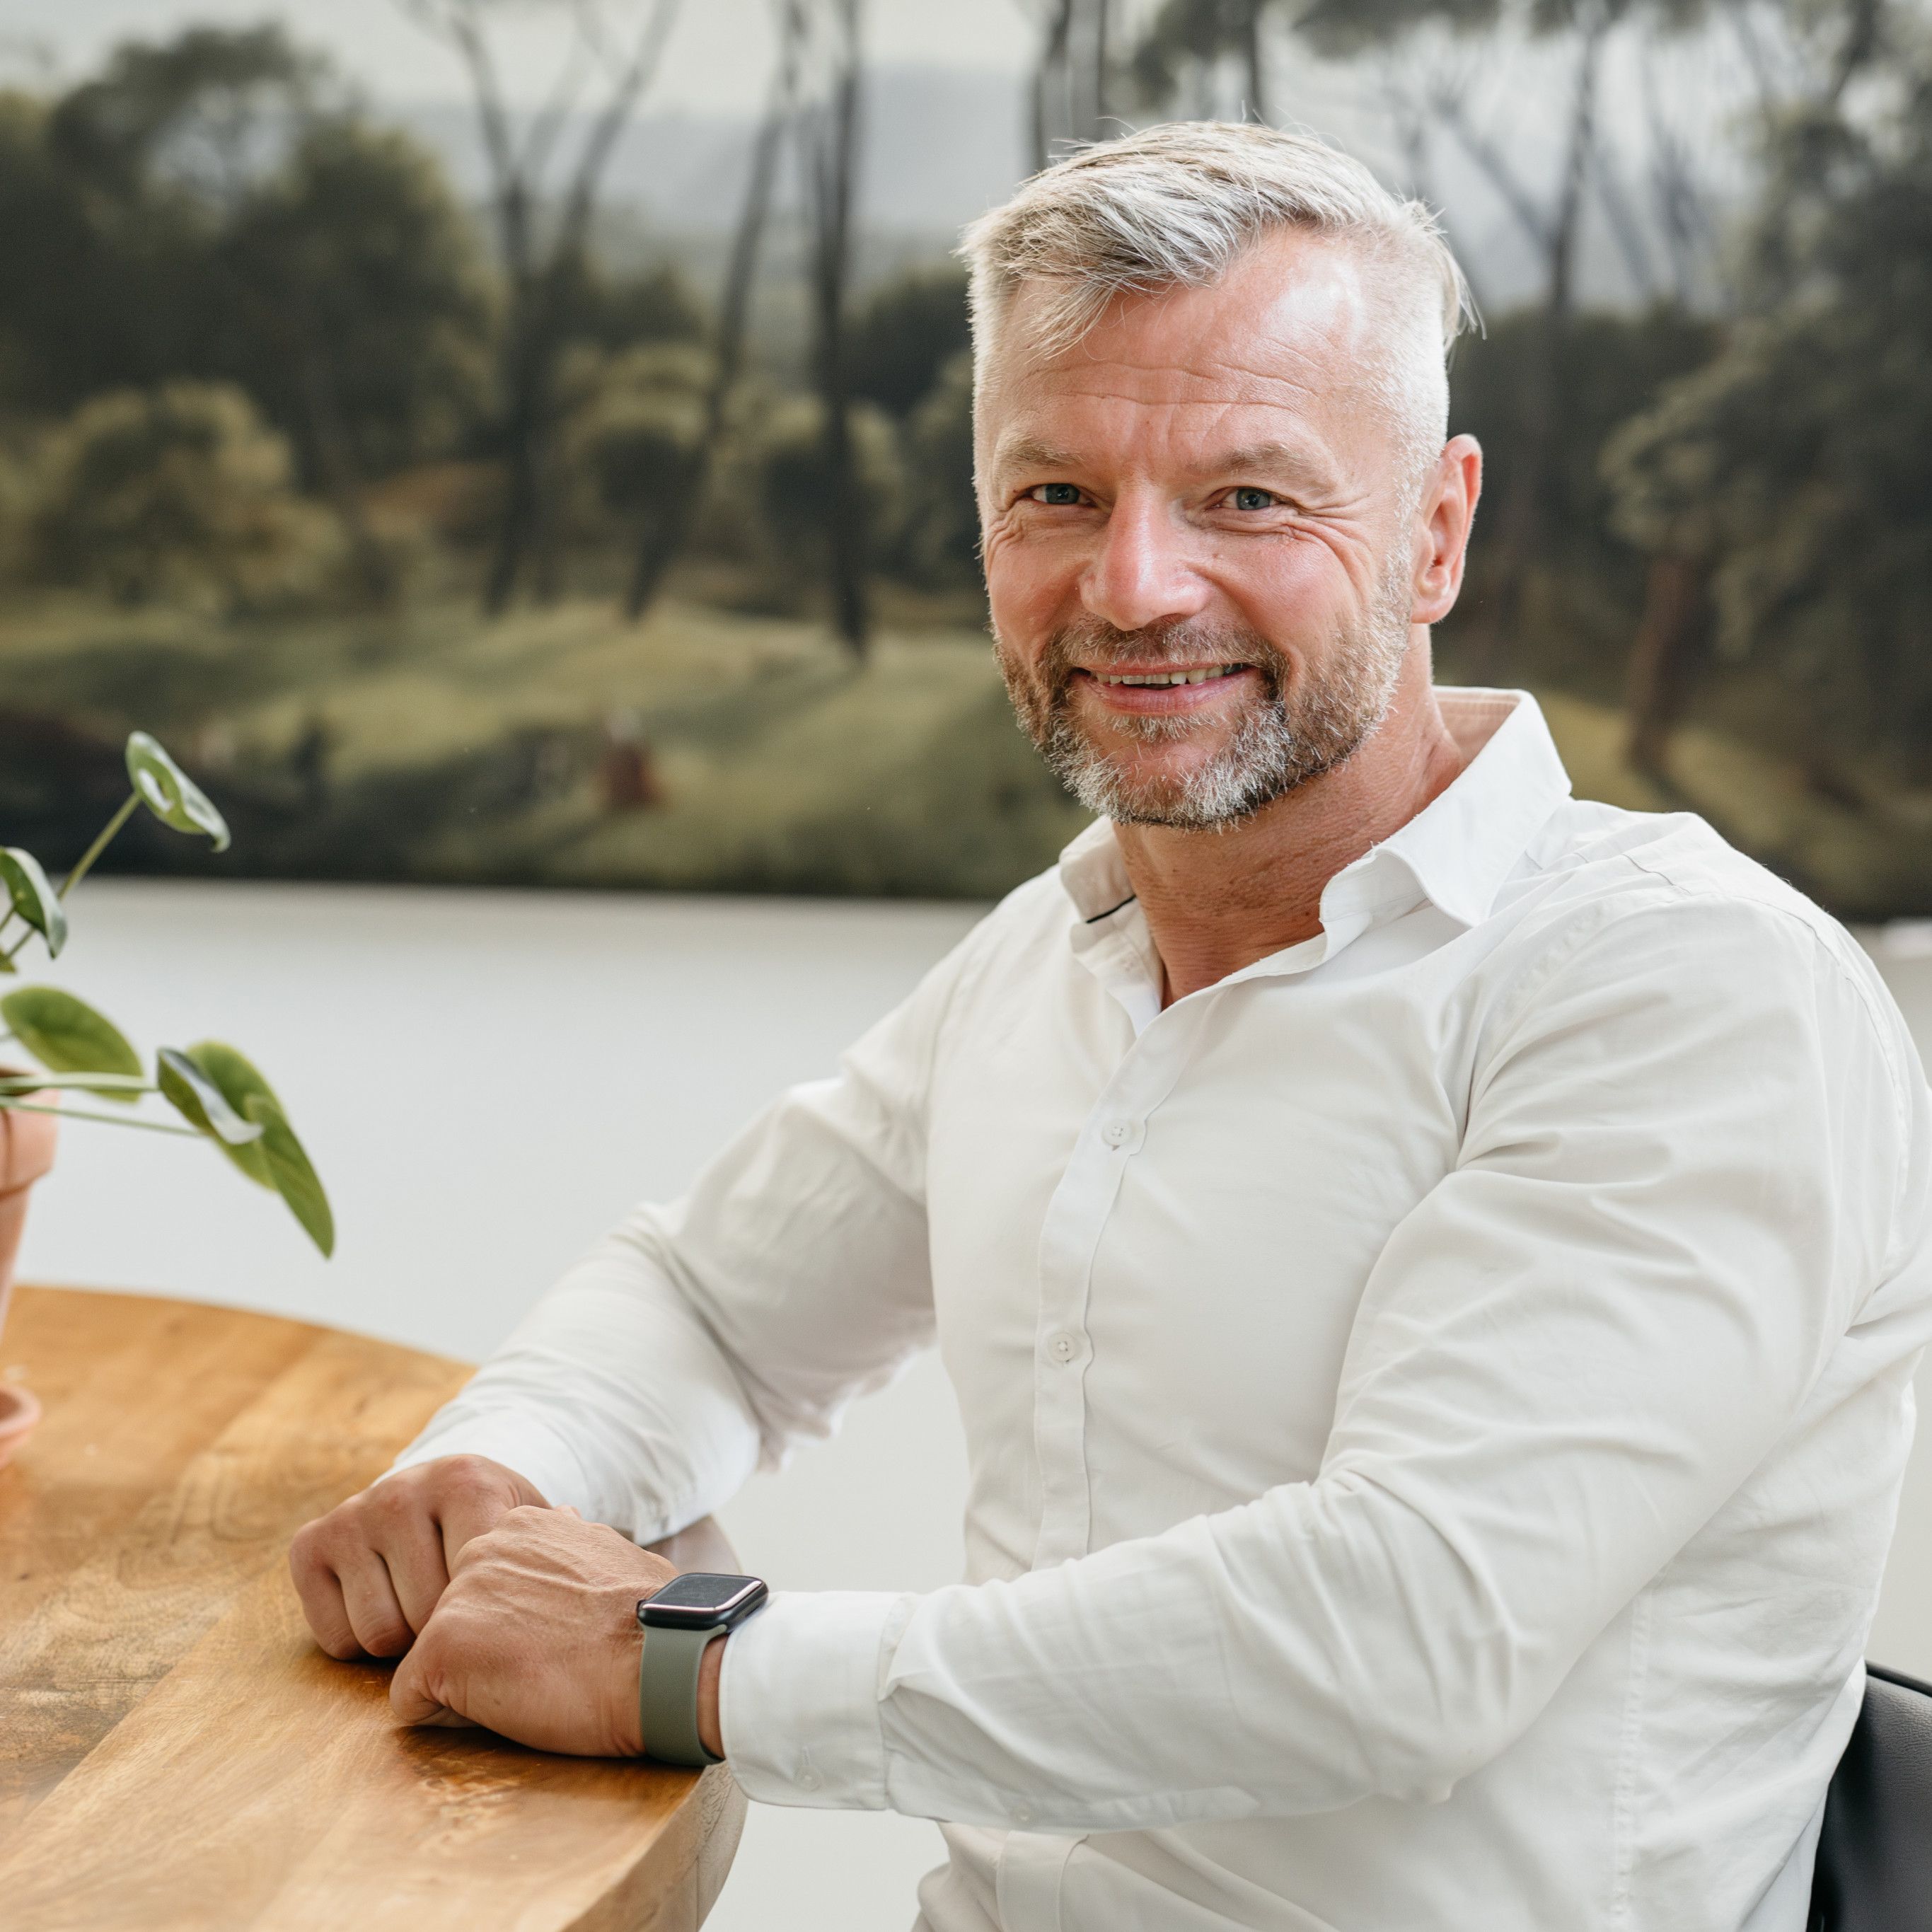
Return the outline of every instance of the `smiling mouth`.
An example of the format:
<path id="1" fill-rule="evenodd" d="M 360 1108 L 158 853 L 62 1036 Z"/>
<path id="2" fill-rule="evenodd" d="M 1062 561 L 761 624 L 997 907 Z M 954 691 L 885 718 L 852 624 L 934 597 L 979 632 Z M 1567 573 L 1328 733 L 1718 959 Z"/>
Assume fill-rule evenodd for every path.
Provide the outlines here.
<path id="1" fill-rule="evenodd" d="M 1200 684 L 1222 679 L 1250 668 L 1246 664 L 1232 663 L 1145 674 L 1112 674 L 1094 670 L 1088 673 L 1099 682 L 1112 686 L 1162 687 Z"/>

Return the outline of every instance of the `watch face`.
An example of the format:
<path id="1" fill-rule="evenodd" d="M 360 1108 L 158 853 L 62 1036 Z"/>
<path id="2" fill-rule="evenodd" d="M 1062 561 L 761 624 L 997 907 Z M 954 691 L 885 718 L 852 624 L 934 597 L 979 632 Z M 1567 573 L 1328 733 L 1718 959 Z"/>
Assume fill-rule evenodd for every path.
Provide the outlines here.
<path id="1" fill-rule="evenodd" d="M 761 1580 L 743 1576 L 693 1572 L 676 1577 L 640 1607 L 647 1622 L 687 1624 L 696 1627 L 727 1620 L 761 1602 L 767 1591 Z"/>

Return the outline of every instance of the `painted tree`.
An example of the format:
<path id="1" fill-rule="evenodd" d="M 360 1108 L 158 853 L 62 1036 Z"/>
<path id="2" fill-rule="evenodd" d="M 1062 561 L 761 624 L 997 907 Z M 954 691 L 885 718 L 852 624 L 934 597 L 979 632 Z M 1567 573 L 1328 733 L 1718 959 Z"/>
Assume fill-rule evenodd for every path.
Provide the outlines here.
<path id="1" fill-rule="evenodd" d="M 372 128 L 322 62 L 273 28 L 189 30 L 166 42 L 124 45 L 98 74 L 40 110 L 18 102 L 0 139 L 0 244 L 21 269 L 0 291 L 0 324 L 13 339 L 17 411 L 56 412 L 94 393 L 189 376 L 238 383 L 294 446 L 299 481 L 328 496 L 350 538 L 364 592 L 380 598 L 391 587 L 385 555 L 368 530 L 361 505 L 368 481 L 454 443 L 476 408 L 490 317 L 486 275 L 469 223 L 430 158 L 400 134 Z"/>
<path id="2" fill-rule="evenodd" d="M 869 648 L 871 624 L 865 508 L 852 433 L 848 359 L 849 298 L 853 268 L 862 57 L 861 0 L 820 0 L 815 23 L 820 86 L 799 118 L 800 151 L 808 224 L 814 378 L 821 410 L 827 586 L 835 629 L 855 656 L 862 660 Z"/>
<path id="3" fill-rule="evenodd" d="M 737 214 L 716 327 L 714 366 L 705 395 L 703 424 L 691 447 L 665 446 L 660 458 L 672 481 L 652 496 L 635 553 L 625 608 L 633 622 L 647 613 L 670 566 L 686 545 L 728 431 L 730 406 L 742 370 L 752 296 L 761 250 L 770 218 L 784 142 L 797 111 L 801 62 L 808 24 L 805 0 L 778 0 L 778 51 L 764 110 L 755 134 L 745 194 Z"/>
<path id="4" fill-rule="evenodd" d="M 338 116 L 317 122 L 303 133 L 285 164 L 244 196 L 213 251 L 217 268 L 234 293 L 236 324 L 226 364 L 278 420 L 292 427 L 304 474 L 328 500 L 349 536 L 363 594 L 373 603 L 388 602 L 398 590 L 393 561 L 369 524 L 362 503 L 368 482 L 454 444 L 484 407 L 491 316 L 488 280 L 472 230 L 434 161 L 404 136 Z"/>
<path id="5" fill-rule="evenodd" d="M 1057 142 L 1096 140 L 1124 130 L 1113 117 L 1119 109 L 1124 50 L 1119 40 L 1118 0 L 1041 0 L 1038 14 L 1041 40 L 1029 86 L 1029 127 L 1032 164 L 1035 172 L 1048 165 Z"/>
<path id="6" fill-rule="evenodd" d="M 1707 593 L 1716 651 L 1724 658 L 1756 663 L 1804 698 L 1809 730 L 1827 757 L 1836 748 L 1835 789 L 1855 793 L 1877 771 L 1922 785 L 1932 774 L 1932 451 L 1922 428 L 1932 417 L 1932 73 L 1917 75 L 1897 112 L 1862 122 L 1844 107 L 1850 75 L 1835 62 L 1819 94 L 1788 110 L 1771 140 L 1768 182 L 1750 251 L 1750 312 L 1708 366 L 1679 382 L 1612 441 L 1604 458 L 1623 532 L 1651 554 L 1659 604 L 1676 584 L 1693 608 L 1673 634 L 1665 610 L 1647 613 L 1654 677 L 1669 679 Z M 1652 734 L 1635 752 L 1660 764 L 1670 716 L 1636 718 Z M 1880 57 L 1882 29 L 1867 38 L 1859 65 Z"/>
<path id="7" fill-rule="evenodd" d="M 1160 106 L 1185 98 L 1189 73 L 1207 79 L 1224 62 L 1233 62 L 1242 77 L 1240 112 L 1246 118 L 1265 123 L 1270 117 L 1265 24 L 1271 15 L 1293 26 L 1306 8 L 1293 0 L 1163 0 L 1134 47 L 1130 65 L 1142 99 Z"/>
<path id="8" fill-rule="evenodd" d="M 557 364 L 566 343 L 566 292 L 582 275 L 609 164 L 657 69 L 677 10 L 677 1 L 548 0 L 564 20 L 566 44 L 541 106 L 519 116 L 507 98 L 494 28 L 508 12 L 530 10 L 514 0 L 398 0 L 404 13 L 454 52 L 466 74 L 490 184 L 490 206 L 506 292 L 498 368 L 497 436 L 507 470 L 507 487 L 482 598 L 486 613 L 501 614 L 532 568 L 540 596 L 559 589 L 556 521 L 560 482 L 555 460 L 562 412 Z"/>

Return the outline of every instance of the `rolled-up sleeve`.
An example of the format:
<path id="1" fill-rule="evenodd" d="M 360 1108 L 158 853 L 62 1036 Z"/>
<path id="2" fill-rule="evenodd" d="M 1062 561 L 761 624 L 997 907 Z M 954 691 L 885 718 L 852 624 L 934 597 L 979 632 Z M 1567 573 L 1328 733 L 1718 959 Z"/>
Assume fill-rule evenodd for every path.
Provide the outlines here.
<path id="1" fill-rule="evenodd" d="M 1810 928 L 1776 910 L 1731 902 L 1666 906 L 1576 925 L 1533 956 L 1488 1014 L 1457 1165 L 1397 1226 L 1367 1281 L 1344 1364 L 1332 1434 L 1317 1478 L 1014 1580 L 900 1598 L 781 1598 L 727 1650 L 723 1708 L 726 1744 L 746 1790 L 770 1802 L 890 1808 L 958 1822 L 1085 1833 L 1338 1809 L 1370 1796 L 1436 1800 L 1523 1733 L 1603 1628 L 1715 1514 L 1790 1429 L 1849 1330 L 1909 1364 L 1925 1339 L 1925 1093 L 1893 1014 Z"/>

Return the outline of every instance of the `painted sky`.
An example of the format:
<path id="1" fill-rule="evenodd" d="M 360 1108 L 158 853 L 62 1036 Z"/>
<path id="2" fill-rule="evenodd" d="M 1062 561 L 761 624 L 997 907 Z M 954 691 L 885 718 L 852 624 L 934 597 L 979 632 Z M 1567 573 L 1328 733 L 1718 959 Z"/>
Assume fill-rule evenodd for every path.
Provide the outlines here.
<path id="1" fill-rule="evenodd" d="M 0 0 L 0 36 L 14 72 L 45 58 L 60 78 L 84 72 L 121 38 L 163 37 L 190 22 L 249 23 L 271 16 L 286 21 L 304 40 L 324 48 L 380 100 L 422 104 L 462 98 L 463 78 L 454 56 L 406 19 L 396 0 Z M 764 92 L 772 38 L 768 0 L 686 0 L 650 106 L 700 113 L 736 112 L 753 109 Z M 1029 61 L 1034 34 L 1030 11 L 1018 0 L 869 0 L 866 34 L 870 58 L 883 64 L 932 64 L 1018 74 Z M 527 98 L 539 90 L 550 70 L 558 8 L 506 5 L 505 15 L 523 14 L 526 25 L 504 35 L 505 46 L 527 56 L 506 64 L 509 86 Z"/>

